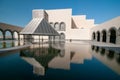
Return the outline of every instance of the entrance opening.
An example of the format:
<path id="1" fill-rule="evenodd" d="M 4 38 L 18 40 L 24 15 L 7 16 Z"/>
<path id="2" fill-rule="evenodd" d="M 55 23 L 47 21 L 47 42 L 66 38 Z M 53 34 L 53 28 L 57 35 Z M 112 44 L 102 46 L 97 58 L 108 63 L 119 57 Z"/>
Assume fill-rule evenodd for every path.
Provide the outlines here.
<path id="1" fill-rule="evenodd" d="M 95 32 L 93 32 L 93 36 L 92 34 L 93 37 L 93 40 L 95 40 Z"/>
<path id="2" fill-rule="evenodd" d="M 116 33 L 115 29 L 111 28 L 113 29 L 110 29 L 110 43 L 116 43 Z"/>
<path id="3" fill-rule="evenodd" d="M 0 40 L 3 40 L 3 33 L 1 29 L 0 32 Z"/>
<path id="4" fill-rule="evenodd" d="M 100 32 L 98 30 L 97 35 L 97 41 L 100 41 Z"/>
<path id="5" fill-rule="evenodd" d="M 12 40 L 12 35 L 11 31 L 7 31 L 9 30 L 5 31 L 5 40 Z"/>
<path id="6" fill-rule="evenodd" d="M 18 32 L 15 31 L 13 34 L 14 38 L 14 40 L 18 40 Z"/>
<path id="7" fill-rule="evenodd" d="M 104 29 L 102 32 L 103 36 L 102 37 L 102 42 L 106 42 L 106 31 Z"/>

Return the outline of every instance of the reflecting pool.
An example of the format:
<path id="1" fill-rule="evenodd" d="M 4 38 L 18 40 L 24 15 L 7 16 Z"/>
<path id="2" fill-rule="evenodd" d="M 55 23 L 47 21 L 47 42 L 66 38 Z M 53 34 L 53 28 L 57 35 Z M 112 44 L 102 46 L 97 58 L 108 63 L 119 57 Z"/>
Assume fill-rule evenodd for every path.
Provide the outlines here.
<path id="1" fill-rule="evenodd" d="M 24 45 L 22 40 L 21 42 L 16 40 L 17 41 L 4 41 L 2 42 L 1 40 L 0 45 L 0 49 L 6 48 L 17 47 L 15 46 L 20 46 Z"/>
<path id="2" fill-rule="evenodd" d="M 13 51 L 4 53 L 0 53 L 0 80 L 44 80 L 120 80 L 120 52 L 113 49 L 100 47 L 92 45 L 89 43 L 84 42 L 80 42 L 78 43 L 63 43 L 43 44 L 33 44 L 30 48 L 26 48 L 21 50 Z"/>

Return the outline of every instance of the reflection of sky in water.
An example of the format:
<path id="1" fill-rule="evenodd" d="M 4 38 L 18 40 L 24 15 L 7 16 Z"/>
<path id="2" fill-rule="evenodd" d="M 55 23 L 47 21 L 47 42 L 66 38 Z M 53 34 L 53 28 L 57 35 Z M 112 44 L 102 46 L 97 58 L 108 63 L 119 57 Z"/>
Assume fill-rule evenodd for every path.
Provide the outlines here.
<path id="1" fill-rule="evenodd" d="M 2 65 L 0 65 L 1 66 L 0 70 L 1 70 L 0 74 L 10 76 L 16 76 L 11 79 L 18 79 L 41 80 L 39 79 L 46 80 L 88 80 L 120 80 L 120 55 L 114 51 L 110 51 L 109 49 L 102 48 L 94 46 L 91 47 L 91 45 L 84 43 L 67 43 L 65 44 L 56 44 L 51 46 L 53 47 L 47 47 L 50 45 L 43 45 L 41 46 L 33 45 L 30 50 L 30 48 L 26 49 L 20 51 L 20 55 L 19 53 L 13 54 L 6 56 L 1 56 L 0 61 L 0 63 L 5 63 Z M 8 64 L 10 69 L 7 68 Z M 13 74 L 8 74 L 11 72 Z M 16 72 L 16 74 L 13 73 Z"/>

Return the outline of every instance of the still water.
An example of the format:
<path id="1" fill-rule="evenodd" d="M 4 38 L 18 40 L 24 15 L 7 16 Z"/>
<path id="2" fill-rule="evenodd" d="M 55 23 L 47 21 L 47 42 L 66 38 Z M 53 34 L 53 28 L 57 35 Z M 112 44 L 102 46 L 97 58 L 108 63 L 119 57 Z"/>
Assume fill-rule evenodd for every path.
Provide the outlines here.
<path id="1" fill-rule="evenodd" d="M 19 41 L 6 41 L 4 42 L 0 42 L 0 49 L 9 48 L 13 47 L 20 46 L 24 45 L 22 40 L 21 42 Z"/>
<path id="2" fill-rule="evenodd" d="M 113 50 L 109 50 L 109 48 L 104 48 L 91 45 L 88 43 L 81 42 L 79 43 L 67 43 L 47 44 L 33 45 L 29 48 L 24 49 L 20 50 L 3 53 L 0 53 L 0 80 L 120 80 L 120 52 L 115 51 Z"/>

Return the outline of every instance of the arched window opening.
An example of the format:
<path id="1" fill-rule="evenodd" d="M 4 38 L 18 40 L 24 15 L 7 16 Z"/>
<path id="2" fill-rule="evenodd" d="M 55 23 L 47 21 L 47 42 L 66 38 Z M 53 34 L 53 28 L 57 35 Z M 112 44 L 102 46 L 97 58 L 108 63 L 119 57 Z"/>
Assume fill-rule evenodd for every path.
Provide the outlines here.
<path id="1" fill-rule="evenodd" d="M 93 40 L 95 40 L 96 36 L 95 37 L 95 32 L 94 31 L 92 37 L 93 35 Z"/>
<path id="2" fill-rule="evenodd" d="M 60 30 L 59 25 L 59 23 L 57 21 L 54 26 L 54 29 L 58 31 Z"/>
<path id="3" fill-rule="evenodd" d="M 97 35 L 97 41 L 100 41 L 100 32 L 98 30 Z"/>
<path id="4" fill-rule="evenodd" d="M 1 29 L 0 32 L 0 40 L 3 40 L 3 33 Z"/>
<path id="5" fill-rule="evenodd" d="M 12 40 L 12 33 L 11 32 L 7 30 L 6 32 L 5 30 L 5 40 Z"/>
<path id="6" fill-rule="evenodd" d="M 110 43 L 116 43 L 116 30 L 113 28 L 112 28 L 109 30 L 110 34 Z"/>
<path id="7" fill-rule="evenodd" d="M 13 36 L 14 40 L 18 40 L 18 32 L 15 31 L 13 34 Z"/>
<path id="8" fill-rule="evenodd" d="M 61 31 L 65 31 L 66 26 L 64 22 L 61 22 L 60 25 L 60 29 Z"/>
<path id="9" fill-rule="evenodd" d="M 104 29 L 102 32 L 102 42 L 106 42 L 106 37 L 107 39 L 106 32 Z"/>

